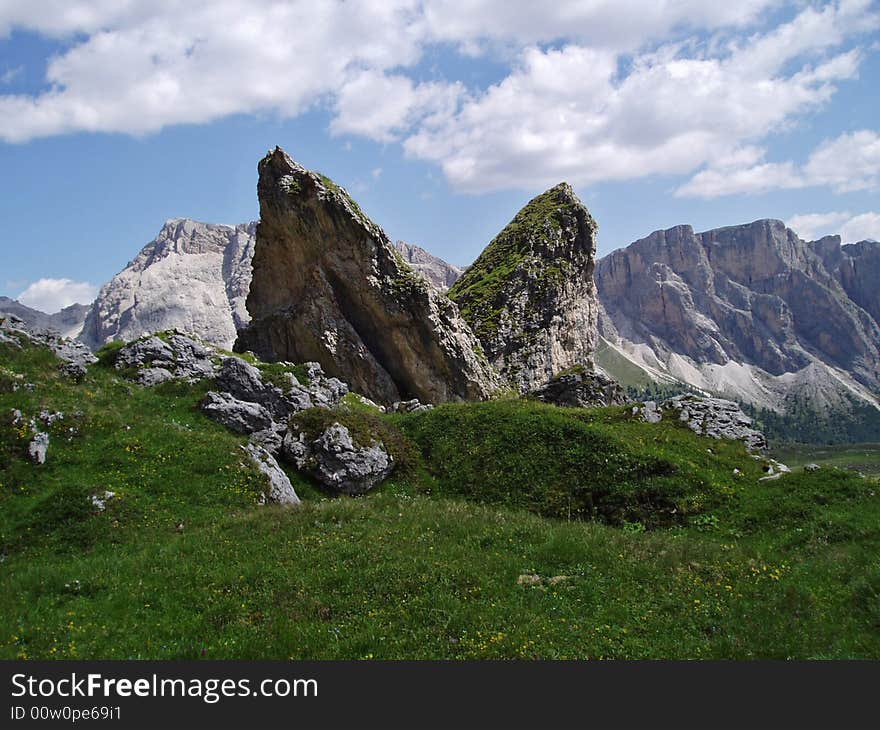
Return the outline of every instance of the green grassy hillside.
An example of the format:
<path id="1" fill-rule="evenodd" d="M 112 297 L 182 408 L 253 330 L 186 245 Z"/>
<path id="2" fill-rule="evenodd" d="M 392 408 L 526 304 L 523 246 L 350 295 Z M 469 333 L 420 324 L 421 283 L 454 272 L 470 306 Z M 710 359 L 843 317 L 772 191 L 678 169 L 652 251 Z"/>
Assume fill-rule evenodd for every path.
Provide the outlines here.
<path id="1" fill-rule="evenodd" d="M 633 422 L 624 409 L 568 410 L 518 401 L 452 405 L 405 416 L 382 416 L 350 407 L 340 418 L 393 439 L 407 466 L 368 497 L 332 499 L 291 471 L 304 505 L 291 509 L 256 506 L 264 484 L 239 447 L 245 441 L 202 416 L 196 405 L 210 384 L 165 384 L 146 391 L 100 363 L 78 385 L 60 376 L 52 354 L 37 348 L 0 347 L 0 658 L 188 658 L 405 658 L 880 657 L 880 499 L 877 482 L 830 468 L 760 484 L 761 466 L 737 444 L 705 440 L 673 422 L 654 426 Z M 26 460 L 27 430 L 11 424 L 14 407 L 30 418 L 44 408 L 66 414 L 52 426 L 48 462 L 39 467 Z M 107 490 L 117 493 L 102 513 L 92 507 L 88 497 Z"/>

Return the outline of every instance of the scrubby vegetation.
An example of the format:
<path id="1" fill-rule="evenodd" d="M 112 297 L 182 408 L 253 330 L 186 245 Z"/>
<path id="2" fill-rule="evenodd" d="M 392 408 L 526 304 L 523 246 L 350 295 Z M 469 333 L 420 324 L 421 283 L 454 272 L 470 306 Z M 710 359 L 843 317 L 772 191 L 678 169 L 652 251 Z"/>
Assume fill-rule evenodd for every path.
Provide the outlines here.
<path id="1" fill-rule="evenodd" d="M 307 411 L 296 418 L 317 428 L 328 418 L 343 419 L 356 433 L 386 440 L 408 466 L 368 497 L 331 499 L 294 473 L 289 474 L 304 504 L 291 509 L 255 505 L 265 483 L 239 449 L 244 440 L 203 417 L 196 405 L 210 384 L 167 383 L 145 390 L 99 362 L 79 385 L 63 378 L 48 350 L 0 348 L 0 363 L 11 384 L 0 397 L 0 658 L 74 657 L 205 658 L 415 658 L 880 657 L 880 499 L 877 482 L 829 467 L 760 484 L 761 466 L 737 444 L 702 439 L 676 423 L 635 423 L 624 409 L 568 410 L 518 401 L 449 405 L 416 414 L 385 416 L 347 402 L 335 413 Z M 65 413 L 52 427 L 48 462 L 38 467 L 26 459 L 28 430 L 11 422 L 14 407 L 30 419 L 44 409 Z M 89 499 L 105 491 L 116 493 L 101 512 Z"/>

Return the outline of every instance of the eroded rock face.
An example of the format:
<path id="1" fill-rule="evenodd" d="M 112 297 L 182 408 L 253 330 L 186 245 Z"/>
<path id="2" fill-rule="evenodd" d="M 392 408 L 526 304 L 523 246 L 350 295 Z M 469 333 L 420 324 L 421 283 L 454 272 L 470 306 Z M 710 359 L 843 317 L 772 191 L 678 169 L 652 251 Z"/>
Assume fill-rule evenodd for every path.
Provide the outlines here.
<path id="1" fill-rule="evenodd" d="M 368 444 L 356 443 L 347 427 L 339 423 L 333 423 L 316 438 L 312 439 L 292 423 L 283 441 L 283 453 L 298 469 L 310 475 L 326 487 L 336 492 L 351 495 L 363 494 L 382 482 L 394 469 L 394 460 L 380 441 L 374 441 Z"/>
<path id="2" fill-rule="evenodd" d="M 582 368 L 556 376 L 543 386 L 533 391 L 532 395 L 539 400 L 561 406 L 576 407 L 596 407 L 626 404 L 627 400 L 622 388 L 616 381 L 600 373 Z"/>
<path id="3" fill-rule="evenodd" d="M 449 291 L 449 297 L 459 305 L 463 316 L 479 337 L 488 358 L 507 382 L 524 394 L 543 385 L 556 374 L 574 366 L 588 366 L 595 348 L 598 304 L 593 280 L 597 224 L 568 184 L 562 183 L 530 201 L 488 246 Z"/>
<path id="4" fill-rule="evenodd" d="M 840 388 L 839 378 L 829 368 L 844 373 L 875 392 L 880 386 L 880 327 L 871 311 L 880 309 L 877 281 L 880 245 L 867 243 L 841 248 L 839 236 L 812 243 L 802 241 L 779 220 L 760 220 L 752 223 L 696 233 L 688 225 L 657 232 L 601 259 L 596 269 L 596 283 L 607 317 L 602 318 L 602 336 L 638 357 L 640 362 L 700 388 L 730 395 L 774 409 L 776 397 L 761 388 L 784 391 L 797 380 L 786 375 L 819 371 L 828 389 Z"/>
<path id="5" fill-rule="evenodd" d="M 236 350 L 251 350 L 266 361 L 318 361 L 330 375 L 344 380 L 353 390 L 384 404 L 415 397 L 425 402 L 486 398 L 497 386 L 497 376 L 480 353 L 479 344 L 453 303 L 415 274 L 395 251 L 386 234 L 361 211 L 347 193 L 328 179 L 297 164 L 278 147 L 260 162 L 258 190 L 261 214 L 253 263 L 253 279 L 246 305 L 253 321 L 239 333 Z"/>
<path id="6" fill-rule="evenodd" d="M 197 222 L 189 219 L 175 219 L 167 222 L 154 240 L 145 246 L 134 260 L 101 289 L 85 320 L 80 339 L 94 350 L 113 340 L 129 341 L 160 331 L 175 329 L 221 348 L 231 349 L 238 328 L 244 326 L 249 320 L 245 302 L 250 283 L 256 223 L 233 226 Z"/>

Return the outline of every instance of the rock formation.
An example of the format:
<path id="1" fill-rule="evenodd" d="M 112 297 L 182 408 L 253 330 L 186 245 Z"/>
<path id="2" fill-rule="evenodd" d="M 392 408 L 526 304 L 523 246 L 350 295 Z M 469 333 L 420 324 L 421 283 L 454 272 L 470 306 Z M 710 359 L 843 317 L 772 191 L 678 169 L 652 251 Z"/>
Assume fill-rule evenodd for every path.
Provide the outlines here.
<path id="1" fill-rule="evenodd" d="M 201 343 L 177 332 L 172 332 L 162 337 L 154 335 L 137 340 L 122 347 L 116 355 L 114 366 L 118 369 L 136 369 L 138 381 L 143 385 L 152 386 L 174 378 L 185 379 L 193 382 L 200 379 L 212 377 L 217 369 L 215 351 Z"/>
<path id="2" fill-rule="evenodd" d="M 258 191 L 261 213 L 253 264 L 253 278 L 246 306 L 253 320 L 240 334 L 235 346 L 238 351 L 251 350 L 267 361 L 319 361 L 328 373 L 347 382 L 354 390 L 384 404 L 415 397 L 425 402 L 486 398 L 497 386 L 497 376 L 481 354 L 476 338 L 460 316 L 455 305 L 423 280 L 403 260 L 380 227 L 367 218 L 347 192 L 322 175 L 307 171 L 278 147 L 260 162 Z"/>
<path id="3" fill-rule="evenodd" d="M 596 267 L 596 282 L 604 311 L 600 316 L 601 340 L 596 363 L 626 385 L 643 386 L 650 382 L 681 383 L 782 413 L 797 405 L 822 412 L 877 406 L 875 395 L 880 388 L 880 328 L 873 314 L 877 309 L 879 244 L 865 243 L 841 248 L 838 236 L 811 243 L 803 242 L 779 220 L 760 220 L 750 224 L 695 233 L 689 225 L 657 232 L 603 258 Z"/>
<path id="4" fill-rule="evenodd" d="M 633 407 L 633 414 L 650 423 L 658 423 L 665 417 L 671 417 L 684 423 L 697 434 L 716 439 L 726 439 L 743 441 L 751 452 L 761 452 L 767 449 L 767 441 L 763 433 L 753 427 L 753 422 L 736 403 L 728 400 L 687 394 L 670 398 L 658 404 L 652 400 Z"/>
<path id="5" fill-rule="evenodd" d="M 131 341 L 147 334 L 174 329 L 226 349 L 231 349 L 238 329 L 250 321 L 244 304 L 251 280 L 251 263 L 255 238 L 255 223 L 232 226 L 202 223 L 187 219 L 177 219 L 166 222 L 155 240 L 146 245 L 134 260 L 102 288 L 87 317 L 80 338 L 94 350 L 113 340 Z"/>
<path id="6" fill-rule="evenodd" d="M 380 441 L 374 440 L 366 444 L 358 443 L 348 428 L 340 423 L 332 423 L 314 439 L 292 421 L 283 442 L 283 455 L 300 470 L 308 474 L 334 493 L 357 495 L 367 492 L 383 481 L 395 468 L 394 460 Z"/>
<path id="7" fill-rule="evenodd" d="M 626 404 L 627 400 L 622 388 L 617 382 L 601 373 L 595 372 L 582 367 L 576 367 L 555 376 L 544 385 L 532 391 L 530 395 L 540 401 L 560 406 L 577 407 L 597 407 Z"/>
<path id="8" fill-rule="evenodd" d="M 409 266 L 418 274 L 439 290 L 445 292 L 458 280 L 463 272 L 462 268 L 450 264 L 416 245 L 399 241 L 395 243 L 395 248 Z"/>
<path id="9" fill-rule="evenodd" d="M 597 225 L 569 185 L 562 183 L 531 200 L 493 240 L 449 291 L 450 298 L 458 304 L 464 317 L 478 335 L 488 358 L 510 384 L 524 393 L 544 384 L 557 373 L 572 367 L 589 365 L 596 340 L 597 303 L 593 278 Z"/>
<path id="10" fill-rule="evenodd" d="M 4 313 L 0 318 L 0 343 L 6 343 L 16 347 L 20 346 L 21 338 L 25 338 L 35 344 L 49 348 L 62 363 L 61 370 L 64 374 L 74 379 L 78 380 L 85 376 L 88 365 L 98 360 L 83 343 L 63 337 L 55 331 L 36 328 L 29 325 L 23 320 L 14 315 Z"/>

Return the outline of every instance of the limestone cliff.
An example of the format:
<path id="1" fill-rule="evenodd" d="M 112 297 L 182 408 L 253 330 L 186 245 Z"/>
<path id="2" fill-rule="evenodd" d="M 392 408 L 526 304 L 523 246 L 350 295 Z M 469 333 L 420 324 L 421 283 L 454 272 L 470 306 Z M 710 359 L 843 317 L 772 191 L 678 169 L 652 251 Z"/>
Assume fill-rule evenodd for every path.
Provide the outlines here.
<path id="1" fill-rule="evenodd" d="M 596 281 L 603 306 L 597 364 L 629 386 L 641 387 L 651 380 L 668 385 L 676 381 L 781 413 L 796 409 L 828 414 L 876 406 L 880 382 L 880 327 L 876 318 L 880 305 L 877 283 L 880 272 L 880 244 L 868 243 L 841 247 L 839 236 L 811 243 L 802 241 L 779 220 L 760 220 L 752 223 L 695 233 L 689 225 L 657 232 L 603 258 L 596 267 Z"/>
<path id="2" fill-rule="evenodd" d="M 197 222 L 189 219 L 175 219 L 166 222 L 157 237 L 143 248 L 135 259 L 102 288 L 86 319 L 80 339 L 95 349 L 112 340 L 133 340 L 158 331 L 176 329 L 228 350 L 236 337 L 236 329 L 247 323 L 248 317 L 244 304 L 250 283 L 255 227 L 254 223 L 232 226 Z"/>
<path id="3" fill-rule="evenodd" d="M 562 183 L 531 200 L 495 238 L 448 292 L 450 298 L 458 304 L 464 317 L 479 336 L 489 360 L 509 383 L 521 392 L 528 392 L 546 383 L 559 372 L 577 366 L 589 366 L 596 341 L 597 302 L 593 278 L 597 225 L 568 183 Z"/>
<path id="4" fill-rule="evenodd" d="M 252 350 L 266 360 L 318 361 L 330 375 L 346 380 L 355 390 L 375 400 L 387 403 L 414 397 L 424 402 L 486 398 L 497 386 L 497 376 L 481 352 L 480 345 L 452 302 L 413 271 L 396 251 L 385 233 L 362 212 L 346 191 L 327 178 L 298 165 L 279 147 L 260 161 L 258 191 L 261 215 L 253 261 L 253 278 L 247 303 L 252 323 L 239 333 L 236 350 Z"/>

